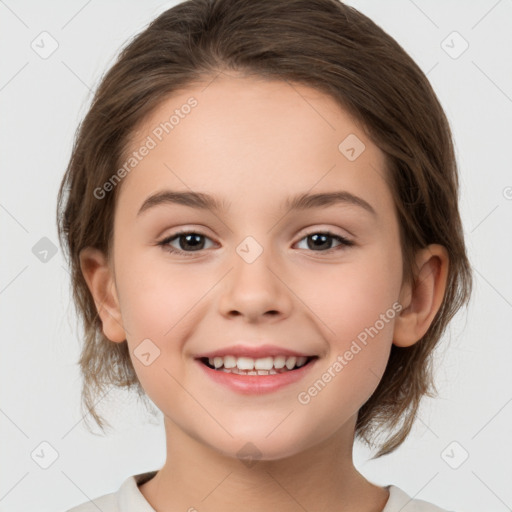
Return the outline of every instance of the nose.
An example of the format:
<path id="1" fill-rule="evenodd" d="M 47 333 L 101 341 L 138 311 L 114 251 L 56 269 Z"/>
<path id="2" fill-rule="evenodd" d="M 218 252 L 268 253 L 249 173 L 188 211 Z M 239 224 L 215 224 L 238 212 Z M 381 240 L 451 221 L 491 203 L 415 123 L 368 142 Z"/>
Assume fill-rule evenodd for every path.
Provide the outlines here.
<path id="1" fill-rule="evenodd" d="M 226 276 L 223 284 L 222 293 L 219 303 L 220 313 L 227 318 L 239 316 L 249 323 L 255 323 L 267 320 L 278 321 L 289 316 L 292 306 L 292 293 L 282 270 L 275 258 L 271 258 L 270 252 L 264 250 L 254 261 L 249 262 L 236 253 L 233 259 L 233 268 Z"/>

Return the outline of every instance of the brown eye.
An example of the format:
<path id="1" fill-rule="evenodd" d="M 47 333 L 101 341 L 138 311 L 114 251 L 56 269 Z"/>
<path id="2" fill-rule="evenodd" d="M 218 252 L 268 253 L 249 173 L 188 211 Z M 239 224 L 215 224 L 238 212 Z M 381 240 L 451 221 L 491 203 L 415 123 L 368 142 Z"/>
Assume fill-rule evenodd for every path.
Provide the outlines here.
<path id="1" fill-rule="evenodd" d="M 353 242 L 339 235 L 329 232 L 315 232 L 307 235 L 300 240 L 307 240 L 307 249 L 318 252 L 326 252 L 337 248 L 332 246 L 332 241 L 334 240 L 340 242 L 338 247 L 351 246 L 355 244 Z"/>
<path id="2" fill-rule="evenodd" d="M 202 234 L 195 232 L 179 232 L 168 237 L 157 244 L 161 246 L 167 251 L 173 253 L 187 255 L 191 253 L 200 251 L 205 248 L 205 240 L 209 238 Z M 178 247 L 172 246 L 171 242 L 177 242 Z"/>

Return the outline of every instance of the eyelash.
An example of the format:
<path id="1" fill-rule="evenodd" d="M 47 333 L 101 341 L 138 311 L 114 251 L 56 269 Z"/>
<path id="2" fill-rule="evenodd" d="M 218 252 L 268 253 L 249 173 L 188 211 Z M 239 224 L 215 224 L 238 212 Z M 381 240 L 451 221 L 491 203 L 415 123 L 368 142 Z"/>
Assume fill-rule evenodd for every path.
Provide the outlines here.
<path id="1" fill-rule="evenodd" d="M 184 251 L 175 248 L 169 245 L 168 244 L 183 235 L 198 235 L 206 238 L 210 238 L 200 232 L 192 231 L 181 231 L 171 235 L 158 243 L 166 252 L 181 256 L 192 257 L 196 253 L 201 252 L 201 250 L 197 251 Z M 313 235 L 318 234 L 326 236 L 340 242 L 339 246 L 323 251 L 313 251 L 311 252 L 329 253 L 347 247 L 353 246 L 354 242 L 343 237 L 335 234 L 329 231 L 312 231 L 301 238 L 299 242 Z"/>

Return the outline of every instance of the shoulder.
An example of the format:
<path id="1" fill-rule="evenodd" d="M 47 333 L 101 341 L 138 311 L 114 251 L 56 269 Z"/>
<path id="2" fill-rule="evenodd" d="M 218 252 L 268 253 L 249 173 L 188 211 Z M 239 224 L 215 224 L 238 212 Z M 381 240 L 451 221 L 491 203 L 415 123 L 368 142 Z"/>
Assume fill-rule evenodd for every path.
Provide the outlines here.
<path id="1" fill-rule="evenodd" d="M 154 512 L 154 510 L 145 499 L 137 486 L 148 480 L 156 474 L 156 471 L 148 472 L 130 476 L 124 480 L 122 484 L 118 490 L 101 496 L 78 505 L 66 511 L 67 512 Z"/>
<path id="2" fill-rule="evenodd" d="M 70 509 L 65 512 L 98 512 L 99 509 L 103 512 L 118 512 L 117 493 L 110 493 L 100 497 L 93 499 L 95 500 L 85 502 Z"/>
<path id="3" fill-rule="evenodd" d="M 450 512 L 431 503 L 426 501 L 411 498 L 408 494 L 398 487 L 391 484 L 388 488 L 390 495 L 385 507 L 382 512 Z"/>

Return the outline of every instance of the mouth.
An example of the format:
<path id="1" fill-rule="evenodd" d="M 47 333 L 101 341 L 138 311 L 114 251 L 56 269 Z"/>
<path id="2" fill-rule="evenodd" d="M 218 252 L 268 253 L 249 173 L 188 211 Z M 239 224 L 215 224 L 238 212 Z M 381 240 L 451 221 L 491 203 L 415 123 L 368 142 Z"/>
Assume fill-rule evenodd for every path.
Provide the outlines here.
<path id="1" fill-rule="evenodd" d="M 270 356 L 258 358 L 244 357 L 237 357 L 233 355 L 225 355 L 227 356 L 205 357 L 197 358 L 201 363 L 211 369 L 216 371 L 230 374 L 258 376 L 273 375 L 294 372 L 312 363 L 319 356 L 290 356 L 286 355 Z"/>

